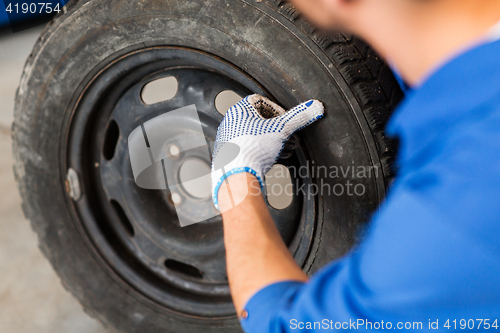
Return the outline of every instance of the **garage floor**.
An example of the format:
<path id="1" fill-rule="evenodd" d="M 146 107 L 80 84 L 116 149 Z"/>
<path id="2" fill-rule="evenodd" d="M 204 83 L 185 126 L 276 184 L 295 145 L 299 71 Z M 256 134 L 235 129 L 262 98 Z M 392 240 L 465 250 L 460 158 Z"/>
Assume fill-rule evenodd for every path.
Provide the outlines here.
<path id="1" fill-rule="evenodd" d="M 18 85 L 24 63 L 41 31 L 40 27 L 15 34 L 10 33 L 0 35 L 0 332 L 5 333 L 97 333 L 106 332 L 99 323 L 85 314 L 79 304 L 61 285 L 58 278 L 47 261 L 38 250 L 36 236 L 32 231 L 28 221 L 24 219 L 20 206 L 20 198 L 13 178 L 10 127 L 13 117 L 14 96 Z"/>

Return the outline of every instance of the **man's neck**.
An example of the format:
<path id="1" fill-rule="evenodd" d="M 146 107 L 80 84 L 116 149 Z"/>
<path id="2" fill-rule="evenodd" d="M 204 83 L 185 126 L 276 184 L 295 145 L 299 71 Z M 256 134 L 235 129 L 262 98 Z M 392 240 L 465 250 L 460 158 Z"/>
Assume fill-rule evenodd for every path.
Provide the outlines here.
<path id="1" fill-rule="evenodd" d="M 381 24 L 379 29 L 369 29 L 374 25 L 373 18 L 369 18 L 370 11 L 365 11 L 366 18 L 370 23 L 360 26 L 360 33 L 385 57 L 392 61 L 408 83 L 414 86 L 418 86 L 439 67 L 460 53 L 486 40 L 487 33 L 500 19 L 500 0 L 463 0 L 455 7 L 451 6 L 448 0 L 433 2 L 413 2 L 406 11 L 397 8 L 391 14 L 391 10 L 384 11 L 388 17 L 377 19 L 382 20 L 387 19 L 395 24 Z M 400 14 L 404 14 L 397 19 L 388 16 Z"/>

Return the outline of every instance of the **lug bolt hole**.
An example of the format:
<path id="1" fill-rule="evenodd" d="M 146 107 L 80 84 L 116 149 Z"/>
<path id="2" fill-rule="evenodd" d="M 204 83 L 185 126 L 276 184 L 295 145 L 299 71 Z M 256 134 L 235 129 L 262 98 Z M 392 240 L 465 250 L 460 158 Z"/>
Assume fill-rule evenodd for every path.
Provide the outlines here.
<path id="1" fill-rule="evenodd" d="M 173 159 L 177 159 L 178 158 L 180 154 L 180 150 L 178 146 L 173 144 L 168 147 L 168 151 L 169 157 Z"/>
<path id="2" fill-rule="evenodd" d="M 169 198 L 172 204 L 177 206 L 177 205 L 181 204 L 182 200 L 182 196 L 181 198 L 180 194 L 174 192 L 170 194 Z"/>

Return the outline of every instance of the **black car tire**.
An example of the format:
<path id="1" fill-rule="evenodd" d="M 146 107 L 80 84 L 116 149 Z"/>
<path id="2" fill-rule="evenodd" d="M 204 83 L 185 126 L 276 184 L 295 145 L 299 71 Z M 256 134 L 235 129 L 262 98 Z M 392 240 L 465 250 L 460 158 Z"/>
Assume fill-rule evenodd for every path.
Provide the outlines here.
<path id="1" fill-rule="evenodd" d="M 321 99 L 327 110 L 323 119 L 301 131 L 300 136 L 309 161 L 315 165 L 347 167 L 373 167 L 379 171 L 375 177 L 356 179 L 364 188 L 363 195 L 315 195 L 315 229 L 303 265 L 305 271 L 310 275 L 329 262 L 347 253 L 356 242 L 360 231 L 383 199 L 393 173 L 391 167 L 397 147 L 383 134 L 384 126 L 402 94 L 388 66 L 358 38 L 342 33 L 326 35 L 316 30 L 287 1 L 220 0 L 202 1 L 194 0 L 166 1 L 84 0 L 70 2 L 64 14 L 57 17 L 45 28 L 26 64 L 16 98 L 15 119 L 12 130 L 15 161 L 14 171 L 23 200 L 23 210 L 38 236 L 39 246 L 61 278 L 63 284 L 78 300 L 87 312 L 111 329 L 124 332 L 241 332 L 236 315 L 206 317 L 179 312 L 152 300 L 134 288 L 107 264 L 82 225 L 74 203 L 67 190 L 67 140 L 79 97 L 85 89 L 90 75 L 97 75 L 96 70 L 128 55 L 153 47 L 193 49 L 220 58 L 253 78 L 271 97 L 287 108 L 311 98 Z M 334 179 L 325 179 L 332 184 L 344 183 L 353 177 L 350 173 Z M 80 177 L 82 192 L 85 196 L 85 178 Z"/>

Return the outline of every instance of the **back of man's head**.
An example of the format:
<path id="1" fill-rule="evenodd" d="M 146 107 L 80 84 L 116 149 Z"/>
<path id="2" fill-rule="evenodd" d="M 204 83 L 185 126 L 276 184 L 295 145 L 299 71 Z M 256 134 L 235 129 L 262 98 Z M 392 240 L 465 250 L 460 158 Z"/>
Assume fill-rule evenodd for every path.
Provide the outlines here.
<path id="1" fill-rule="evenodd" d="M 496 0 L 291 0 L 301 12 L 316 25 L 326 30 L 339 29 L 349 30 L 363 38 L 383 56 L 394 62 L 408 83 L 417 84 L 428 72 L 454 54 L 479 38 L 493 25 L 500 20 L 500 1 Z"/>

